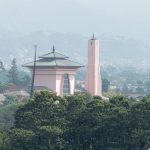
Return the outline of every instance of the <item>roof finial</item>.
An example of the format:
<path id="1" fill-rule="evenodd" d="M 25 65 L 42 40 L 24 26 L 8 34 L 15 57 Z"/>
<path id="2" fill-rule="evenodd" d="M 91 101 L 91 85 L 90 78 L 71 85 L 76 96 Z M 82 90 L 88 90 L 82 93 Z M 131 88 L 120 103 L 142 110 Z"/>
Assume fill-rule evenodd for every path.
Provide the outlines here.
<path id="1" fill-rule="evenodd" d="M 93 32 L 93 39 L 95 39 L 95 36 Z"/>
<path id="2" fill-rule="evenodd" d="M 53 44 L 53 52 L 55 52 L 55 46 Z"/>
<path id="3" fill-rule="evenodd" d="M 95 40 L 95 36 L 93 32 L 93 35 L 91 39 L 94 40 Z"/>

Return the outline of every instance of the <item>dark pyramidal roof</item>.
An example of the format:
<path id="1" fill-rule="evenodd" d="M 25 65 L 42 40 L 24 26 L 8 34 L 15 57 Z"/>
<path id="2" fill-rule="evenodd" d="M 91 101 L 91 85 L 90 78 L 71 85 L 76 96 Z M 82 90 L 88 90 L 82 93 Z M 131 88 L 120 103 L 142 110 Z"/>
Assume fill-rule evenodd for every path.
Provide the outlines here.
<path id="1" fill-rule="evenodd" d="M 52 52 L 45 54 L 41 56 L 40 55 L 38 60 L 36 60 L 36 67 L 77 67 L 75 68 L 83 67 L 83 65 L 79 63 L 73 61 L 69 59 L 70 58 L 60 53 L 56 52 L 54 46 Z M 22 66 L 26 67 L 32 67 L 34 66 L 34 62 L 29 62 L 31 63 L 27 63 Z"/>

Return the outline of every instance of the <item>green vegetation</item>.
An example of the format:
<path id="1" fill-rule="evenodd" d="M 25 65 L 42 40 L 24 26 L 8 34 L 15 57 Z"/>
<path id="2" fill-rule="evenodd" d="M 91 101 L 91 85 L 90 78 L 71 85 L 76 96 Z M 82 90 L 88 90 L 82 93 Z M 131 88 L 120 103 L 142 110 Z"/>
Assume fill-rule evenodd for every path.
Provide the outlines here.
<path id="1" fill-rule="evenodd" d="M 0 93 L 4 93 L 6 91 L 8 87 L 8 85 L 3 83 L 0 83 Z"/>
<path id="2" fill-rule="evenodd" d="M 12 105 L 1 106 L 0 109 L 0 130 L 3 129 L 1 130 L 5 129 L 6 130 L 12 127 L 14 122 L 14 115 L 19 105 L 20 104 L 10 104 Z"/>
<path id="3" fill-rule="evenodd" d="M 12 61 L 11 67 L 9 71 L 10 82 L 16 85 L 18 84 L 19 80 L 18 74 L 18 70 L 16 62 L 16 61 L 15 57 Z"/>
<path id="4" fill-rule="evenodd" d="M 108 92 L 109 86 L 110 86 L 110 82 L 106 79 L 102 79 L 102 92 Z"/>
<path id="5" fill-rule="evenodd" d="M 121 93 L 128 96 L 134 96 L 135 94 L 135 97 L 139 95 L 144 96 L 148 94 L 149 94 L 150 88 L 150 75 L 149 70 L 145 70 L 147 71 L 141 69 L 129 67 L 125 67 L 121 68 L 112 66 L 108 66 L 106 67 L 102 67 L 101 70 L 101 74 L 102 78 L 103 78 L 107 79 L 110 83 L 110 84 L 108 83 L 109 88 L 107 92 L 107 90 L 104 90 L 105 89 L 104 84 L 105 86 L 105 82 L 104 81 L 102 87 L 103 87 L 103 92 L 111 93 L 112 92 Z"/>
<path id="6" fill-rule="evenodd" d="M 13 128 L 14 122 L 14 117 L 15 113 L 17 110 L 19 106 L 24 105 L 24 103 L 19 102 L 19 99 L 17 97 L 13 96 L 6 96 L 5 98 L 5 102 L 4 100 L 3 104 L 0 105 L 0 130 L 7 130 L 11 128 L 12 126 Z"/>
<path id="7" fill-rule="evenodd" d="M 0 93 L 5 93 L 9 88 L 9 87 L 14 85 L 17 86 L 29 86 L 31 82 L 31 78 L 30 74 L 26 72 L 27 71 L 21 69 L 19 65 L 17 64 L 17 60 L 14 58 L 11 63 L 11 67 L 9 69 L 2 71 L 0 71 Z"/>
<path id="8" fill-rule="evenodd" d="M 5 102 L 4 100 L 3 105 L 6 105 L 15 104 L 19 102 L 19 99 L 15 96 L 11 96 L 7 95 L 5 98 Z"/>
<path id="9" fill-rule="evenodd" d="M 64 98 L 57 96 L 51 92 L 45 91 L 41 91 L 40 93 L 36 93 L 33 99 L 31 99 L 25 104 L 21 106 L 17 106 L 7 109 L 8 105 L 0 111 L 11 110 L 16 111 L 15 116 L 13 128 L 8 130 L 4 130 L 0 132 L 0 150 L 147 150 L 150 145 L 150 98 L 147 97 L 141 101 L 137 101 L 121 96 L 117 96 L 113 97 L 108 101 L 104 101 L 98 96 L 92 97 L 85 93 L 77 93 L 73 96 L 68 96 Z"/>

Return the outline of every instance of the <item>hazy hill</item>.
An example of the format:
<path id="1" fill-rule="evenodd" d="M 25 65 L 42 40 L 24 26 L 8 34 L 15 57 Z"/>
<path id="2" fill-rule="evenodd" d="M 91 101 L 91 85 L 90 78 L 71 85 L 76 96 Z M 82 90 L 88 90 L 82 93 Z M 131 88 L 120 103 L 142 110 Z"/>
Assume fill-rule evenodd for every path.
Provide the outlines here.
<path id="1" fill-rule="evenodd" d="M 55 45 L 56 49 L 58 51 L 66 54 L 80 62 L 86 64 L 87 48 L 87 42 L 89 38 L 84 36 L 75 34 L 67 33 L 63 33 L 47 31 L 39 31 L 32 33 L 24 35 L 5 30 L 1 30 L 0 33 L 0 50 L 1 54 L 0 56 L 2 60 L 6 62 L 11 60 L 9 59 L 16 56 L 21 63 L 28 61 L 28 59 L 32 59 L 33 57 L 33 51 L 34 53 L 33 45 L 36 44 L 38 45 L 38 55 L 51 51 L 53 45 Z M 101 63 L 106 65 L 111 64 L 121 66 L 129 66 L 148 67 L 150 62 L 149 55 L 150 57 L 150 46 L 146 43 L 133 39 L 123 37 L 103 36 L 105 35 L 101 36 L 98 36 L 98 39 L 100 39 L 101 45 Z"/>

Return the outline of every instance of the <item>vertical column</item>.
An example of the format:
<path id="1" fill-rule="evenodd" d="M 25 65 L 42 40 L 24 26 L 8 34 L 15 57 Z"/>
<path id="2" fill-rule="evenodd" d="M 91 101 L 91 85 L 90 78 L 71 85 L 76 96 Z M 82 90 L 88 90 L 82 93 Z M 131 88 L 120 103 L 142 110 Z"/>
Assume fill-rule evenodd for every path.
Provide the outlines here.
<path id="1" fill-rule="evenodd" d="M 94 95 L 98 95 L 100 96 L 102 95 L 101 90 L 101 80 L 100 71 L 99 54 L 99 40 L 96 40 L 94 37 L 88 41 L 88 67 L 87 74 L 86 89 L 90 94 L 94 96 Z"/>
<path id="2" fill-rule="evenodd" d="M 61 74 L 57 74 L 59 75 L 56 75 L 56 92 L 58 96 L 63 96 L 63 86 L 62 88 L 63 76 Z"/>
<path id="3" fill-rule="evenodd" d="M 73 95 L 74 94 L 75 84 L 75 75 L 70 74 L 69 76 L 70 86 L 70 94 Z"/>

